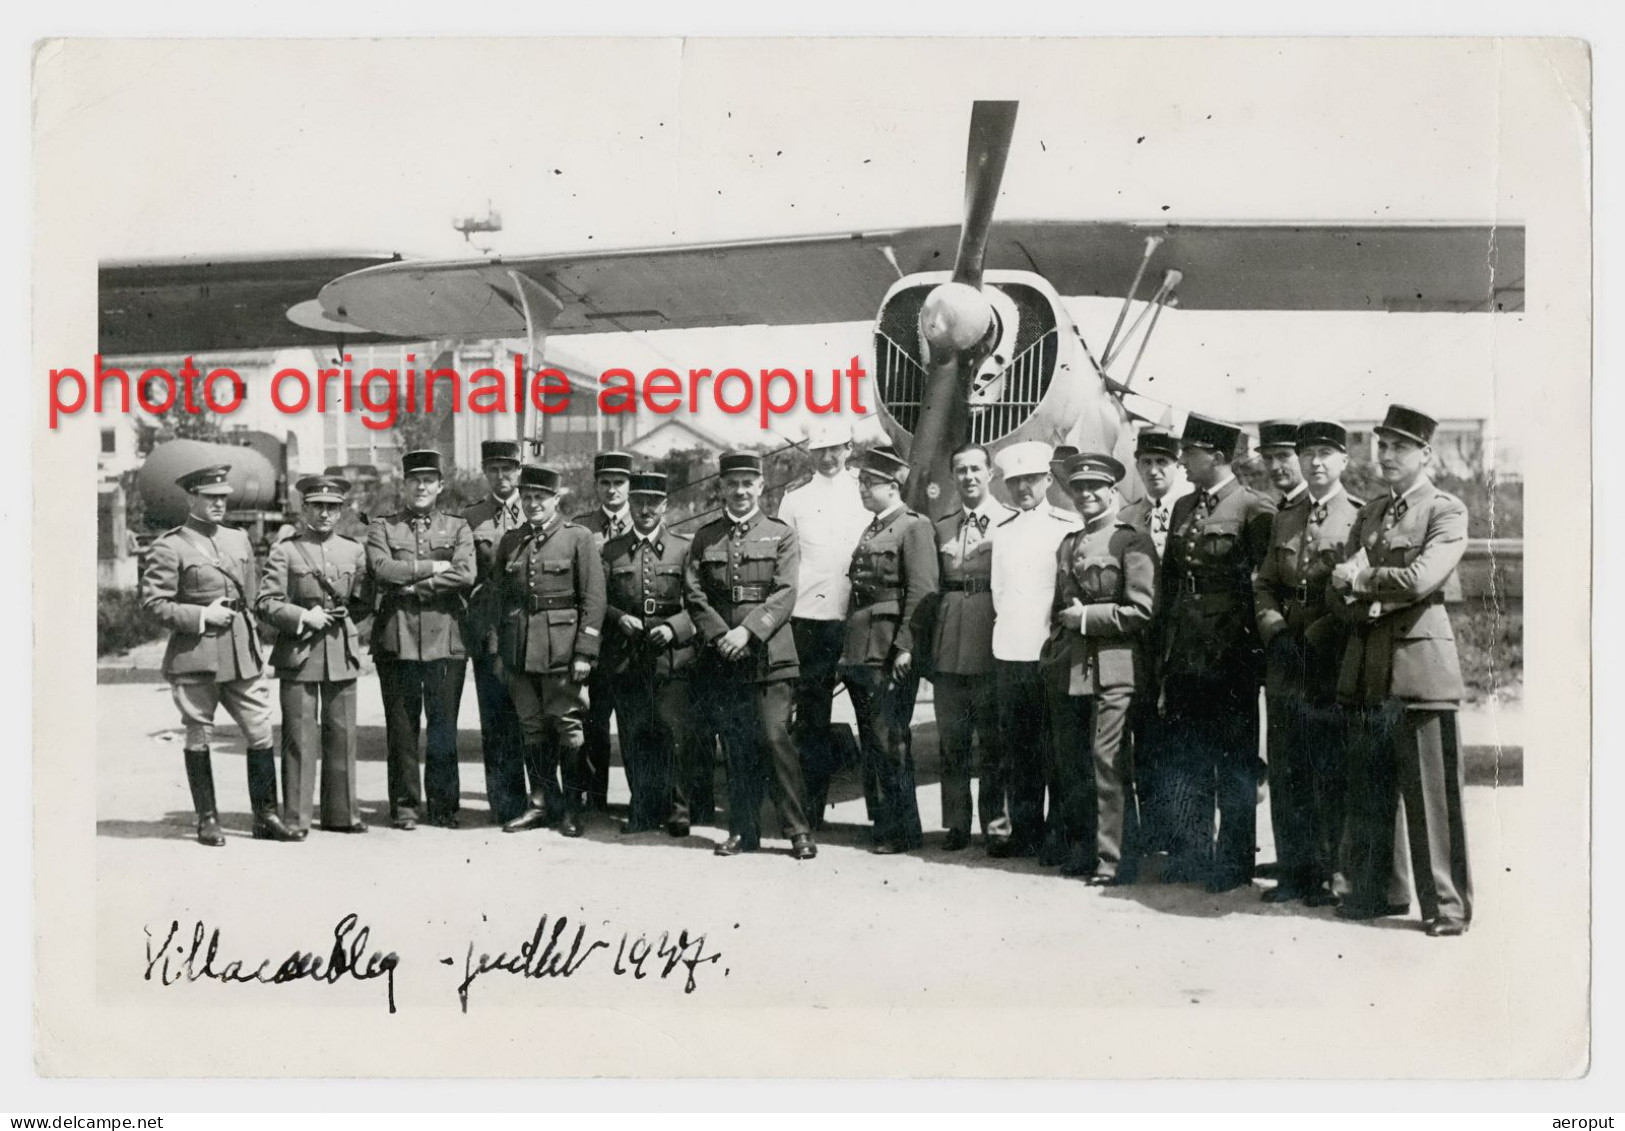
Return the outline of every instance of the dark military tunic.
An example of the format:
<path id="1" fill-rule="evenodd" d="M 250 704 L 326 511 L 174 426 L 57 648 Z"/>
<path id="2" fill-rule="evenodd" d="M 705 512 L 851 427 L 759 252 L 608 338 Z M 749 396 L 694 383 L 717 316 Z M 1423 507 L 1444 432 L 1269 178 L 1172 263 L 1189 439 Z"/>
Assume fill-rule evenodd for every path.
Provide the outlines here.
<path id="1" fill-rule="evenodd" d="M 910 728 L 920 677 L 917 666 L 901 677 L 891 667 L 898 653 L 915 654 L 919 615 L 938 588 L 937 548 L 929 520 L 900 504 L 885 515 L 876 517 L 859 541 L 850 565 L 851 601 L 842 658 L 843 672 L 853 701 L 865 761 L 875 781 L 874 842 L 904 849 L 918 847 L 923 840 L 916 794 Z"/>
<path id="2" fill-rule="evenodd" d="M 1263 674 L 1263 655 L 1254 614 L 1252 576 L 1268 554 L 1274 503 L 1232 478 L 1214 492 L 1198 490 L 1177 500 L 1161 576 L 1163 677 L 1174 875 L 1184 878 L 1207 878 L 1222 883 L 1245 882 L 1252 877 L 1255 860 L 1257 785 L 1262 769 L 1258 757 L 1258 693 Z M 1221 820 L 1216 844 L 1212 830 L 1216 805 Z"/>
<path id="3" fill-rule="evenodd" d="M 467 508 L 462 516 L 472 529 L 476 563 L 476 585 L 469 598 L 462 631 L 475 679 L 480 718 L 487 795 L 493 821 L 501 824 L 518 816 L 524 809 L 527 792 L 522 744 L 518 720 L 507 689 L 507 679 L 497 655 L 497 628 L 500 617 L 500 588 L 494 577 L 495 552 L 503 535 L 525 523 L 517 491 L 504 504 L 491 495 Z"/>
<path id="4" fill-rule="evenodd" d="M 1256 618 L 1265 650 L 1270 804 L 1281 888 L 1287 893 L 1329 891 L 1342 839 L 1347 727 L 1336 701 L 1336 680 L 1348 630 L 1337 615 L 1329 585 L 1332 568 L 1339 562 L 1361 503 L 1339 487 L 1324 501 L 1317 503 L 1304 491 L 1275 515 L 1269 551 L 1254 580 Z"/>
<path id="5" fill-rule="evenodd" d="M 452 816 L 461 805 L 456 745 L 457 719 L 466 667 L 461 622 L 467 592 L 475 581 L 476 569 L 471 529 L 463 519 L 436 511 L 417 513 L 405 510 L 370 523 L 366 550 L 378 597 L 372 644 L 384 702 L 392 816 L 397 820 L 416 820 L 426 792 L 430 818 Z M 418 754 L 418 732 L 427 718 L 426 751 Z M 450 567 L 436 574 L 435 562 L 447 562 Z"/>
<path id="6" fill-rule="evenodd" d="M 696 632 L 683 600 L 683 568 L 692 539 L 660 525 L 646 538 L 633 531 L 610 539 L 603 549 L 608 601 L 601 666 L 614 698 L 622 741 L 623 760 L 631 794 L 628 825 L 630 832 L 652 829 L 669 820 L 687 822 L 690 818 L 689 794 L 698 771 L 686 757 L 692 746 L 687 740 L 689 705 L 688 670 L 694 660 Z M 660 646 L 649 639 L 650 630 L 663 625 L 670 629 L 672 640 Z M 636 634 L 629 634 L 621 624 L 626 617 L 638 622 Z"/>
<path id="7" fill-rule="evenodd" d="M 314 814 L 316 766 L 320 757 L 322 784 L 321 824 L 330 828 L 347 828 L 360 822 L 355 779 L 356 725 L 356 682 L 361 672 L 359 623 L 371 614 L 372 591 L 363 545 L 334 532 L 322 537 L 303 529 L 272 546 L 267 560 L 266 575 L 256 606 L 259 616 L 278 631 L 269 661 L 280 681 L 279 693 L 282 718 L 282 775 L 285 824 L 308 832 Z M 322 631 L 306 627 L 306 613 L 317 608 L 336 618 Z"/>
<path id="8" fill-rule="evenodd" d="M 589 801 L 594 808 L 603 809 L 607 803 L 607 789 L 611 758 L 611 720 L 616 711 L 614 691 L 609 674 L 601 666 L 595 669 L 589 683 L 589 705 L 584 728 L 584 752 L 587 762 Z M 600 554 L 608 540 L 632 529 L 629 507 L 613 515 L 600 507 L 573 518 L 572 523 L 591 532 L 596 547 Z"/>
<path id="9" fill-rule="evenodd" d="M 517 711 L 532 787 L 529 804 L 554 816 L 580 808 L 589 789 L 588 769 L 582 753 L 588 687 L 570 678 L 573 661 L 595 662 L 599 656 L 605 604 L 604 571 L 594 540 L 587 530 L 556 515 L 540 529 L 533 524 L 506 533 L 497 548 L 493 569 L 501 589 L 501 621 L 498 633 L 500 659 L 508 675 L 510 695 Z"/>
<path id="10" fill-rule="evenodd" d="M 694 699 L 723 741 L 728 768 L 730 832 L 753 849 L 759 841 L 758 813 L 764 777 L 768 783 L 787 836 L 811 832 L 805 815 L 799 759 L 788 732 L 793 680 L 798 676 L 797 654 L 789 621 L 795 603 L 799 550 L 794 530 L 757 510 L 737 522 L 728 515 L 708 523 L 696 533 L 685 565 L 685 600 L 704 646 L 695 666 Z M 714 645 L 732 629 L 743 626 L 751 637 L 745 657 L 734 661 L 723 659 Z"/>

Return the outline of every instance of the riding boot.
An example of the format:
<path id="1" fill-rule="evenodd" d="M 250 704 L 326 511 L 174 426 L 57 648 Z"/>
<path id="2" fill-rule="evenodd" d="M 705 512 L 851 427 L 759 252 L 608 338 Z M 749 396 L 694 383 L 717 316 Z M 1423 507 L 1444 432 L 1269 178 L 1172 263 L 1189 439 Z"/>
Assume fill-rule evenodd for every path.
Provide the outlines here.
<path id="1" fill-rule="evenodd" d="M 224 846 L 225 840 L 219 824 L 209 751 L 207 747 L 199 749 L 185 749 L 184 756 L 187 777 L 197 817 L 197 839 L 200 844 L 213 847 Z"/>
<path id="2" fill-rule="evenodd" d="M 253 816 L 253 838 L 279 841 L 295 841 L 302 839 L 283 822 L 278 811 L 277 778 L 274 756 L 271 750 L 249 750 L 246 757 L 249 794 Z"/>

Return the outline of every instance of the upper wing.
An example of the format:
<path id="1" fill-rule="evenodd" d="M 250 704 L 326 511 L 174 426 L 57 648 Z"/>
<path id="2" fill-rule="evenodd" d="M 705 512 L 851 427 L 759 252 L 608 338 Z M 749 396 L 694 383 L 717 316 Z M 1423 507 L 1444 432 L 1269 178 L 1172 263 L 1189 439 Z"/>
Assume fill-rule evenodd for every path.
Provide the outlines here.
<path id="1" fill-rule="evenodd" d="M 355 342 L 382 340 L 382 336 L 359 329 L 313 328 L 292 322 L 288 310 L 313 298 L 325 283 L 345 274 L 400 258 L 380 253 L 312 252 L 286 254 L 220 257 L 190 256 L 148 261 L 104 261 L 99 268 L 99 344 L 102 355 L 120 356 L 330 344 L 340 331 Z"/>
<path id="2" fill-rule="evenodd" d="M 390 261 L 384 256 L 281 257 L 102 266 L 102 350 L 109 354 L 326 343 L 339 331 L 365 341 L 367 332 L 405 338 L 522 336 L 526 329 L 522 291 L 539 287 L 559 301 L 552 334 L 748 325 L 790 325 L 869 320 L 899 274 L 945 269 L 952 263 L 959 228 L 944 226 L 715 244 L 467 260 Z M 1036 271 L 1066 295 L 1125 296 L 1140 263 L 1147 237 L 1161 237 L 1147 273 L 1146 293 L 1167 268 L 1183 272 L 1177 300 L 1184 309 L 1240 310 L 1459 311 L 1522 310 L 1525 230 L 1517 225 L 1205 224 L 1160 225 L 1116 222 L 1012 221 L 992 226 L 985 267 Z M 308 304 L 296 326 L 287 311 L 318 293 L 321 317 Z"/>

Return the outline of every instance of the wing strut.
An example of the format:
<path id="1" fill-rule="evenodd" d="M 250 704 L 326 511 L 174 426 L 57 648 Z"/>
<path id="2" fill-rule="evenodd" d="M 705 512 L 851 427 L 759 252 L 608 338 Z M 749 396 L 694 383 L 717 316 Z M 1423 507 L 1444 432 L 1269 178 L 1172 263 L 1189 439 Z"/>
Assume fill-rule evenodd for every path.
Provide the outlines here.
<path id="1" fill-rule="evenodd" d="M 527 409 L 529 389 L 529 377 L 543 367 L 545 344 L 548 332 L 564 308 L 564 303 L 554 294 L 523 273 L 509 267 L 506 272 L 514 285 L 525 320 L 528 349 L 528 362 L 526 366 L 526 388 L 521 390 L 515 407 L 516 419 L 515 437 L 522 445 L 529 440 L 533 456 L 540 458 L 545 437 L 527 436 Z"/>
<path id="2" fill-rule="evenodd" d="M 1163 237 L 1156 235 L 1146 237 L 1141 260 L 1136 270 L 1122 306 L 1104 348 L 1103 356 L 1109 359 L 1127 314 L 1137 295 L 1145 272 L 1154 253 L 1163 241 Z"/>
<path id="3" fill-rule="evenodd" d="M 1147 304 L 1141 311 L 1129 328 L 1118 340 L 1115 348 L 1107 350 L 1103 355 L 1101 363 L 1108 370 L 1133 338 L 1148 315 L 1155 311 L 1160 312 L 1160 307 L 1166 303 L 1182 279 L 1182 273 L 1176 269 L 1165 272 L 1161 282 Z"/>

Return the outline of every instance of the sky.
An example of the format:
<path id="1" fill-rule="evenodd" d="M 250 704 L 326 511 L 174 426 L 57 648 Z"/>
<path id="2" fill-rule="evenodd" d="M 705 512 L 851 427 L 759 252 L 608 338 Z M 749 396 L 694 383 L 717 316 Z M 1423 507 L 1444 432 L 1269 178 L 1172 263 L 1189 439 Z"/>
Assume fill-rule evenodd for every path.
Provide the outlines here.
<path id="1" fill-rule="evenodd" d="M 966 126 L 972 97 L 1018 98 L 1022 105 L 997 213 L 1003 218 L 1312 221 L 1519 221 L 1517 176 L 1499 158 L 1508 142 L 1508 89 L 1533 81 L 1491 41 L 992 41 L 512 40 L 115 42 L 45 47 L 37 74 L 36 143 L 77 153 L 83 174 L 71 184 L 102 259 L 218 252 L 366 249 L 445 257 L 470 253 L 450 218 L 498 207 L 505 229 L 488 240 L 501 254 L 634 246 L 956 222 L 961 204 Z M 1163 318 L 1135 386 L 1178 407 L 1239 419 L 1300 415 L 1379 416 L 1388 399 L 1407 399 L 1442 417 L 1502 417 L 1506 382 L 1538 360 L 1522 342 L 1522 316 L 1174 312 Z M 559 356 L 588 368 L 739 365 L 826 369 L 869 350 L 870 325 L 860 323 L 828 327 L 673 331 L 554 339 Z M 1081 299 L 1070 304 L 1087 341 L 1103 342 L 1118 305 Z M 737 422 L 711 414 L 703 423 L 725 431 Z M 1517 437 L 1492 421 L 1509 453 Z"/>

